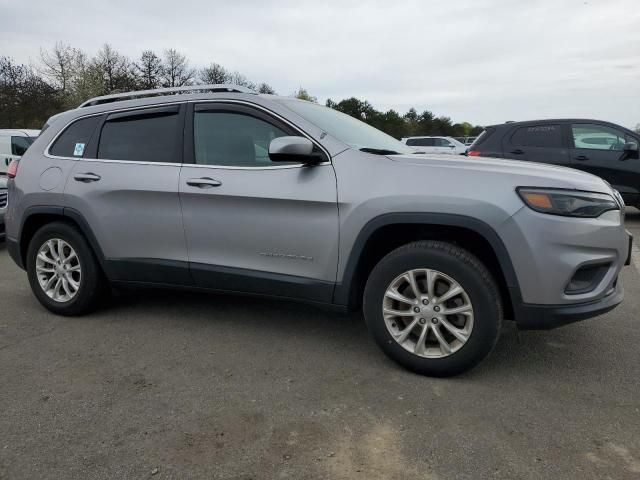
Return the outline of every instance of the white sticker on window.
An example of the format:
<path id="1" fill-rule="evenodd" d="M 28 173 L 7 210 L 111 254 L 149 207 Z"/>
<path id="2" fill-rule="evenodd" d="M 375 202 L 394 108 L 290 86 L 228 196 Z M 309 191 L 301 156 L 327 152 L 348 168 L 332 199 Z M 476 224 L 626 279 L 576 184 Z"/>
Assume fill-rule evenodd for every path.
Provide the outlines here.
<path id="1" fill-rule="evenodd" d="M 85 143 L 76 143 L 75 146 L 73 155 L 76 156 L 82 156 L 84 151 L 85 145 Z"/>

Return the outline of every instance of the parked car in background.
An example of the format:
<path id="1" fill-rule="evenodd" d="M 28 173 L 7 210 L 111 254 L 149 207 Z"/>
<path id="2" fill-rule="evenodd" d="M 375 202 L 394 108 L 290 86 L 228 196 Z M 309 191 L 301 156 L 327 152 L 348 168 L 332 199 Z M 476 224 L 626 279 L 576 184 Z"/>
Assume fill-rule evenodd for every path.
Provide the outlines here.
<path id="1" fill-rule="evenodd" d="M 39 134 L 41 130 L 25 129 L 0 129 L 0 240 L 4 240 L 5 236 L 5 228 L 4 219 L 8 200 L 7 189 L 7 181 L 6 172 L 9 165 L 14 159 L 19 159 L 25 152 Z"/>
<path id="2" fill-rule="evenodd" d="M 3 241 L 6 237 L 4 219 L 6 211 L 8 198 L 7 183 L 7 177 L 4 175 L 0 175 L 0 241 Z"/>
<path id="3" fill-rule="evenodd" d="M 451 137 L 439 136 L 421 136 L 419 137 L 406 137 L 401 140 L 403 143 L 417 151 L 427 153 L 452 154 L 462 155 L 466 152 L 467 148 L 463 143 Z"/>
<path id="4" fill-rule="evenodd" d="M 638 149 L 640 142 L 640 135 L 621 126 L 608 122 L 589 119 L 552 119 L 539 121 L 513 122 L 487 127 L 470 148 L 467 154 L 471 156 L 497 157 L 552 164 L 582 170 L 596 175 L 605 180 L 620 192 L 626 204 L 640 208 L 640 161 Z"/>
<path id="5" fill-rule="evenodd" d="M 473 136 L 467 136 L 465 137 L 451 137 L 453 138 L 464 144 L 465 146 L 469 146 L 474 142 L 477 137 Z"/>
<path id="6" fill-rule="evenodd" d="M 0 173 L 6 172 L 8 166 L 13 159 L 17 159 L 21 157 L 39 134 L 41 130 L 25 129 L 0 129 Z"/>
<path id="7" fill-rule="evenodd" d="M 7 249 L 14 261 L 26 271 L 34 295 L 43 306 L 56 314 L 77 315 L 89 312 L 108 289 L 107 283 L 199 288 L 292 298 L 363 310 L 369 330 L 385 354 L 415 372 L 439 376 L 458 374 L 479 363 L 495 346 L 504 316 L 526 329 L 551 328 L 609 311 L 624 299 L 619 274 L 629 257 L 631 238 L 625 231 L 622 199 L 610 186 L 595 176 L 548 166 L 459 157 L 455 162 L 443 155 L 415 155 L 411 148 L 371 126 L 331 108 L 293 98 L 261 95 L 236 85 L 195 86 L 98 97 L 53 118 L 22 159 L 10 164 Z"/>

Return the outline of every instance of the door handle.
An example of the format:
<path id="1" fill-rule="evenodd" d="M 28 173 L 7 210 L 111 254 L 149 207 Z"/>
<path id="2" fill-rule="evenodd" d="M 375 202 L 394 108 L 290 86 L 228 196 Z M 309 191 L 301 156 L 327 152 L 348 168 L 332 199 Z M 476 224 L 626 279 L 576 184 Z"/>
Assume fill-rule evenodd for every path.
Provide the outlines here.
<path id="1" fill-rule="evenodd" d="M 186 181 L 187 185 L 202 188 L 209 188 L 221 186 L 223 182 L 216 180 L 209 177 L 204 177 L 200 178 L 193 178 Z"/>
<path id="2" fill-rule="evenodd" d="M 509 153 L 520 155 L 525 153 L 524 151 L 520 149 L 517 149 L 512 151 Z"/>
<path id="3" fill-rule="evenodd" d="M 90 173 L 82 173 L 74 175 L 74 179 L 81 182 L 88 183 L 98 181 L 102 178 L 98 175 L 93 173 L 88 172 Z"/>
<path id="4" fill-rule="evenodd" d="M 590 159 L 587 156 L 583 155 L 580 155 L 575 157 L 575 159 L 579 161 L 586 161 Z"/>

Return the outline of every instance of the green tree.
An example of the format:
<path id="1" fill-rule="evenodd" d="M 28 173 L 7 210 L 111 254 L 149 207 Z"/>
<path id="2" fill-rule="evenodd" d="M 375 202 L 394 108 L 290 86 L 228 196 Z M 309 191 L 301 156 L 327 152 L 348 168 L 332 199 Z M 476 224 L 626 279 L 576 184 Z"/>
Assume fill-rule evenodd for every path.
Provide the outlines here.
<path id="1" fill-rule="evenodd" d="M 45 120 L 62 109 L 62 102 L 55 88 L 30 67 L 16 63 L 8 57 L 0 57 L 0 112 L 0 128 L 41 128 Z"/>
<path id="2" fill-rule="evenodd" d="M 134 64 L 137 83 L 140 88 L 145 90 L 159 88 L 161 85 L 164 68 L 161 58 L 152 51 L 150 50 L 145 50 L 142 53 L 138 62 Z"/>
<path id="3" fill-rule="evenodd" d="M 258 93 L 265 94 L 276 94 L 275 90 L 269 85 L 263 82 L 259 84 L 257 89 Z"/>
<path id="4" fill-rule="evenodd" d="M 308 91 L 302 87 L 298 87 L 300 88 L 295 92 L 293 94 L 294 97 L 302 100 L 309 101 L 315 103 L 317 103 L 317 97 L 310 95 Z"/>

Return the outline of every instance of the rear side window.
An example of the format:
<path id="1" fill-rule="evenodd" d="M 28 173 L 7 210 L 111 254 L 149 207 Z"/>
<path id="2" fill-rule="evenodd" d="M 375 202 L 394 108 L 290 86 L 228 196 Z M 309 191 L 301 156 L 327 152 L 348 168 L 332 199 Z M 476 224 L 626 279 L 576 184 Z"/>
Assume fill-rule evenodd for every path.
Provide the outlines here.
<path id="1" fill-rule="evenodd" d="M 180 125 L 178 111 L 178 106 L 174 107 L 162 108 L 114 114 L 108 117 L 102 129 L 99 142 L 97 155 L 99 159 L 124 160 L 143 162 L 150 162 L 179 163 L 181 158 L 179 154 L 179 137 Z"/>
<path id="2" fill-rule="evenodd" d="M 558 148 L 562 148 L 562 129 L 560 125 L 534 125 L 518 128 L 511 137 L 511 144 L 517 146 L 537 147 Z"/>
<path id="3" fill-rule="evenodd" d="M 32 137 L 12 136 L 11 139 L 11 147 L 12 155 L 21 156 L 23 155 L 34 140 Z"/>
<path id="4" fill-rule="evenodd" d="M 86 147 L 100 119 L 100 115 L 81 119 L 74 122 L 66 128 L 60 136 L 56 140 L 48 152 L 52 155 L 66 157 L 82 157 Z"/>

